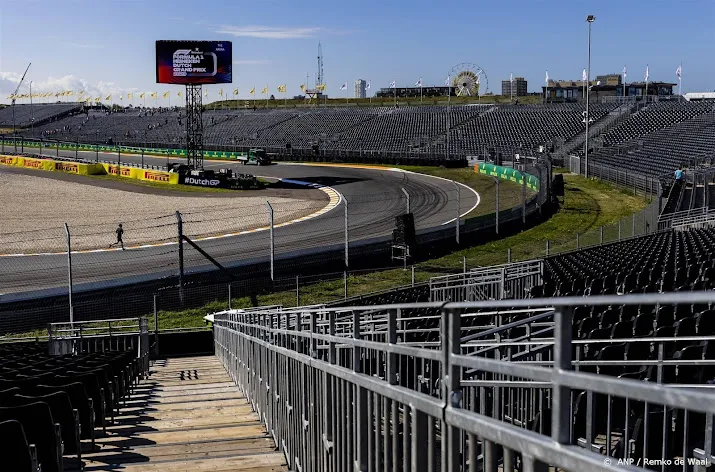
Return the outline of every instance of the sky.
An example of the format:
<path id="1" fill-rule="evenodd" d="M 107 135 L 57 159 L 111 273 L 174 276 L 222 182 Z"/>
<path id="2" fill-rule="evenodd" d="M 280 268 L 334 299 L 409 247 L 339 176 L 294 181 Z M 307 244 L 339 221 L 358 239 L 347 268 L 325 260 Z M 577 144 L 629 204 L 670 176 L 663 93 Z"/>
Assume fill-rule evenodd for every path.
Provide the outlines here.
<path id="1" fill-rule="evenodd" d="M 423 0 L 308 2 L 301 0 L 191 0 L 0 0 L 0 103 L 7 103 L 29 61 L 32 65 L 19 93 L 28 93 L 31 80 L 34 93 L 83 89 L 93 96 L 112 94 L 115 102 L 128 92 L 170 92 L 175 102 L 180 86 L 155 84 L 155 41 L 161 39 L 231 40 L 233 44 L 233 84 L 209 86 L 209 101 L 217 100 L 220 87 L 230 94 L 238 87 L 240 99 L 249 98 L 249 90 L 256 86 L 258 98 L 264 85 L 279 99 L 278 86 L 286 83 L 288 96 L 298 95 L 308 73 L 311 86 L 317 69 L 317 45 L 322 42 L 325 81 L 329 97 L 352 96 L 355 79 L 370 80 L 372 93 L 396 80 L 397 86 L 413 86 L 421 78 L 424 85 L 442 85 L 450 72 L 461 63 L 477 65 L 486 73 L 489 91 L 500 94 L 502 81 L 511 75 L 526 77 L 530 93 L 541 89 L 547 71 L 550 78 L 579 80 L 587 63 L 588 13 L 597 16 L 592 26 L 591 75 L 620 72 L 627 65 L 627 81 L 643 81 L 647 64 L 651 81 L 677 82 L 676 69 L 682 62 L 682 91 L 715 91 L 715 0 L 690 0 L 574 1 L 562 2 L 530 0 L 446 2 Z M 339 90 L 348 81 L 347 91 Z"/>

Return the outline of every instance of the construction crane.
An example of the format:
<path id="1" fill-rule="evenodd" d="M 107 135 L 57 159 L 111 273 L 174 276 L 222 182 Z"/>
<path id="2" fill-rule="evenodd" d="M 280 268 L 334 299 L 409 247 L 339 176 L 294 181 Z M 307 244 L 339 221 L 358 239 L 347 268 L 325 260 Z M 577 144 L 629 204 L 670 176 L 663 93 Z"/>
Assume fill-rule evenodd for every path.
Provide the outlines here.
<path id="1" fill-rule="evenodd" d="M 16 96 L 21 86 L 30 67 L 32 63 L 29 63 L 15 90 L 12 95 L 12 99 L 11 103 L 12 107 L 13 123 L 13 137 L 16 133 L 15 114 L 15 108 Z"/>

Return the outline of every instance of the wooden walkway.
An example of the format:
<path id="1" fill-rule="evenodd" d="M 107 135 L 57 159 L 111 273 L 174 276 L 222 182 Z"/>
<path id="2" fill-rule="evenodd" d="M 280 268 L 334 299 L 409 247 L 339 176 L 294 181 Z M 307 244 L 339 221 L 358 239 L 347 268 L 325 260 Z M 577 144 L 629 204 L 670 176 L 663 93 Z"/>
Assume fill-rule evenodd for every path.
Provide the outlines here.
<path id="1" fill-rule="evenodd" d="M 287 470 L 283 454 L 276 451 L 273 440 L 266 433 L 257 416 L 216 358 L 212 356 L 163 360 L 157 361 L 151 369 L 151 375 L 135 389 L 125 407 L 121 408 L 114 424 L 107 427 L 107 436 L 98 438 L 95 452 L 82 454 L 86 471 L 122 470 L 163 471 L 226 471 L 233 470 L 263 472 Z"/>

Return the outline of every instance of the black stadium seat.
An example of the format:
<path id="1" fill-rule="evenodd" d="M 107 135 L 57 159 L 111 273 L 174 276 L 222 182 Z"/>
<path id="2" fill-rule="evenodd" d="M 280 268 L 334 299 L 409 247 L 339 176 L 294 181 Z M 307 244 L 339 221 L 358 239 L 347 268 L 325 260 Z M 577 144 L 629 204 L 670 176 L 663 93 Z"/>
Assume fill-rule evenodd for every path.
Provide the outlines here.
<path id="1" fill-rule="evenodd" d="M 21 422 L 14 420 L 9 420 L 5 421 L 0 421 L 0 464 L 4 470 L 16 472 L 38 472 L 38 464 L 37 451 L 35 445 L 28 442 Z"/>
<path id="2" fill-rule="evenodd" d="M 62 443 L 60 427 L 54 420 L 48 405 L 42 402 L 36 402 L 20 406 L 6 407 L 0 407 L 0 421 L 15 420 L 21 423 L 28 442 L 36 445 L 38 458 L 42 466 L 43 472 L 54 472 L 62 470 Z"/>

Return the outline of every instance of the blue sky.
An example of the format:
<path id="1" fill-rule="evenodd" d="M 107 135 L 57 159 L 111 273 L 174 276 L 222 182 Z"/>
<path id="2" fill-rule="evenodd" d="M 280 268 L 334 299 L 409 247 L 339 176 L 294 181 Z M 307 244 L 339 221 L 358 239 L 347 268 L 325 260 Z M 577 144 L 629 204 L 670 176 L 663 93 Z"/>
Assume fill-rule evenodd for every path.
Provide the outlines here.
<path id="1" fill-rule="evenodd" d="M 267 86 L 280 99 L 275 87 L 286 82 L 289 96 L 299 93 L 307 72 L 314 81 L 318 40 L 322 42 L 328 95 L 345 97 L 339 86 L 347 80 L 351 94 L 354 79 L 370 79 L 373 92 L 395 80 L 399 86 L 411 86 L 422 76 L 424 85 L 441 85 L 453 66 L 463 62 L 477 64 L 486 71 L 491 92 L 500 93 L 500 82 L 511 74 L 527 78 L 530 92 L 541 88 L 546 69 L 552 79 L 578 79 L 586 63 L 587 41 L 586 14 L 596 15 L 592 37 L 592 75 L 621 71 L 627 64 L 629 81 L 642 80 L 647 63 L 650 68 L 650 80 L 677 81 L 674 70 L 683 63 L 683 91 L 715 91 L 715 0 L 568 1 L 514 0 L 503 2 L 440 2 L 423 0 L 314 2 L 274 0 L 201 1 L 75 0 L 3 0 L 0 5 L 0 101 L 6 102 L 27 62 L 33 62 L 27 80 L 32 80 L 35 92 L 70 88 L 105 94 L 132 91 L 171 91 L 174 98 L 180 87 L 155 84 L 154 40 L 161 39 L 227 39 L 234 42 L 234 84 L 222 86 L 227 91 L 239 88 L 240 98 L 248 98 L 249 88 Z M 216 99 L 219 86 L 209 86 L 211 100 Z"/>

